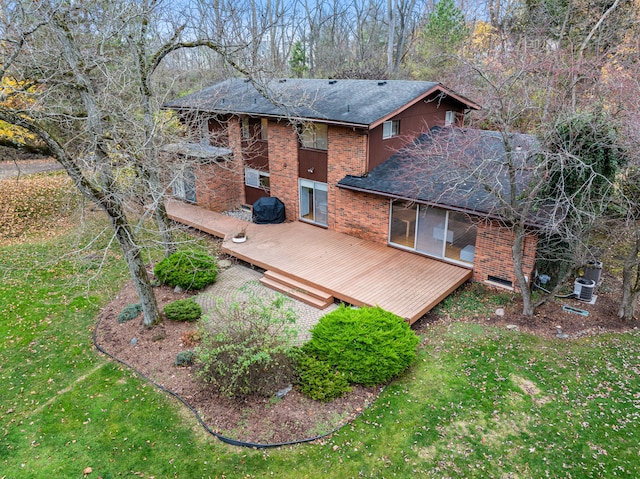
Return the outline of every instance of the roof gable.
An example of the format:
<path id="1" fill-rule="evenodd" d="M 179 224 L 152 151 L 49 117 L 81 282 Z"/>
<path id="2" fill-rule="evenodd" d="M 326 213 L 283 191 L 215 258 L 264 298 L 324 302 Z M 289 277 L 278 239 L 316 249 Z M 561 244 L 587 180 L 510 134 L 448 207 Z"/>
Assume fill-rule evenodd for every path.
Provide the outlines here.
<path id="1" fill-rule="evenodd" d="M 418 81 L 388 80 L 383 81 L 371 80 L 341 80 L 295 79 L 272 80 L 263 84 L 255 84 L 245 79 L 229 79 L 194 93 L 167 103 L 164 107 L 176 109 L 185 109 L 218 113 L 229 113 L 328 122 L 369 127 L 431 95 L 442 95 L 450 98 L 467 108 L 478 109 L 478 105 L 453 92 L 438 83 Z"/>

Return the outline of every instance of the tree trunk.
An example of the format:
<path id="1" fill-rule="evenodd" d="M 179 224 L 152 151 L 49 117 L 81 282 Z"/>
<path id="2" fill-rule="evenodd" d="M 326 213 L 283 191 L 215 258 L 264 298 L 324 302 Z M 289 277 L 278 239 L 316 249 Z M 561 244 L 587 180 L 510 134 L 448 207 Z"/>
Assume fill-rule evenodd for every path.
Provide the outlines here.
<path id="1" fill-rule="evenodd" d="M 515 238 L 512 247 L 512 255 L 514 266 L 514 273 L 516 277 L 518 285 L 520 289 L 523 302 L 523 306 L 522 315 L 530 317 L 534 315 L 534 308 L 531 291 L 527 280 L 523 271 L 524 240 L 526 236 L 525 230 L 520 226 L 516 226 L 514 229 Z"/>
<path id="2" fill-rule="evenodd" d="M 144 316 L 144 325 L 149 327 L 159 320 L 159 313 L 154 291 L 150 283 L 139 248 L 135 240 L 135 236 L 127 219 L 121 200 L 115 192 L 117 188 L 111 165 L 112 160 L 109 155 L 109 148 L 106 142 L 106 126 L 103 119 L 107 117 L 100 108 L 97 99 L 98 95 L 91 80 L 82 68 L 83 58 L 78 45 L 74 43 L 64 16 L 58 16 L 55 26 L 62 48 L 62 56 L 69 62 L 70 71 L 77 82 L 76 89 L 86 111 L 86 130 L 92 143 L 96 169 L 98 173 L 100 185 L 98 190 L 92 189 L 91 199 L 103 209 L 108 215 L 130 271 L 131 276 L 138 293 Z"/>
<path id="3" fill-rule="evenodd" d="M 165 257 L 169 256 L 176 251 L 176 247 L 171 226 L 171 221 L 168 216 L 164 200 L 160 200 L 155 206 L 155 213 L 156 221 L 159 227 L 164 250 Z"/>
<path id="4" fill-rule="evenodd" d="M 118 241 L 124 254 L 129 271 L 138 295 L 143 312 L 143 324 L 147 327 L 153 326 L 158 320 L 160 316 L 154 291 L 151 285 L 139 247 L 135 242 L 131 228 L 123 214 L 112 210 L 114 208 L 105 208 L 110 218 Z"/>
<path id="5" fill-rule="evenodd" d="M 623 293 L 619 310 L 618 311 L 618 317 L 628 321 L 630 321 L 634 319 L 638 297 L 640 296 L 639 292 L 633 292 L 623 284 Z"/>
<path id="6" fill-rule="evenodd" d="M 640 265 L 638 261 L 638 256 L 640 253 L 640 240 L 636 240 L 624 261 L 622 277 L 622 297 L 618 313 L 618 317 L 628 320 L 633 320 L 635 313 L 638 299 L 640 296 Z"/>
<path id="7" fill-rule="evenodd" d="M 395 30 L 395 21 L 394 6 L 392 0 L 388 0 L 388 28 L 387 61 L 387 69 L 389 73 L 393 70 L 394 58 L 393 54 L 394 50 Z"/>

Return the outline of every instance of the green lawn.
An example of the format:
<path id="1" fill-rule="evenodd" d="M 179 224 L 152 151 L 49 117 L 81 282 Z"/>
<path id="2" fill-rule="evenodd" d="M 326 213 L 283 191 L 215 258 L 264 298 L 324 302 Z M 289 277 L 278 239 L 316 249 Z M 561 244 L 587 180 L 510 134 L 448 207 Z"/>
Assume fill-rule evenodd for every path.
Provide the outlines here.
<path id="1" fill-rule="evenodd" d="M 436 324 L 425 334 L 417 364 L 384 391 L 376 403 L 351 425 L 322 442 L 261 451 L 228 447 L 205 433 L 185 407 L 93 350 L 91 335 L 97 313 L 128 275 L 116 249 L 103 257 L 99 249 L 107 242 L 106 237 L 79 255 L 64 256 L 87 241 L 70 234 L 45 243 L 0 248 L 0 478 L 81 478 L 86 467 L 94 470 L 88 477 L 222 478 L 263 477 L 294 478 L 420 477 L 439 478 L 640 477 L 640 333 L 596 337 L 569 342 L 553 341 L 472 324 Z"/>

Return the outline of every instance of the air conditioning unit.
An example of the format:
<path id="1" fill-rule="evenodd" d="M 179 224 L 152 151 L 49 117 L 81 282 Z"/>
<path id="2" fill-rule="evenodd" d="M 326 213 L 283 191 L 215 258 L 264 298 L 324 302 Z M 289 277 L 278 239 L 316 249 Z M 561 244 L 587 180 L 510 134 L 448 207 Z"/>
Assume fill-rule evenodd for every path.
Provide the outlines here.
<path id="1" fill-rule="evenodd" d="M 591 302 L 596 284 L 594 280 L 583 277 L 580 277 L 575 280 L 574 285 L 574 294 L 579 300 L 587 302 Z"/>

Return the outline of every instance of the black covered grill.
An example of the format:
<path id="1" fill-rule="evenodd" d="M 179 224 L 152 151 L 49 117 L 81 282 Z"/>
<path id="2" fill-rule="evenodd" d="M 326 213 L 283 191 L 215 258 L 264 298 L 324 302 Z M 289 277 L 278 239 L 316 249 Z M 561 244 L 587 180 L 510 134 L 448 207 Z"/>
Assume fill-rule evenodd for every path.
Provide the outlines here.
<path id="1" fill-rule="evenodd" d="M 253 205 L 253 214 L 252 218 L 254 223 L 259 224 L 275 224 L 282 223 L 286 220 L 285 211 L 285 205 L 276 197 L 260 197 Z"/>

